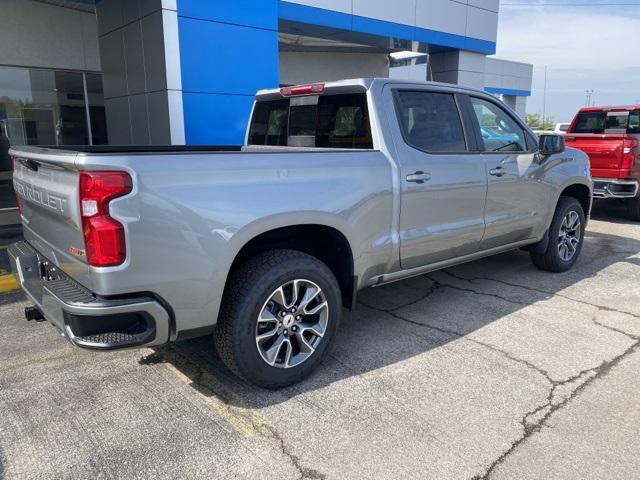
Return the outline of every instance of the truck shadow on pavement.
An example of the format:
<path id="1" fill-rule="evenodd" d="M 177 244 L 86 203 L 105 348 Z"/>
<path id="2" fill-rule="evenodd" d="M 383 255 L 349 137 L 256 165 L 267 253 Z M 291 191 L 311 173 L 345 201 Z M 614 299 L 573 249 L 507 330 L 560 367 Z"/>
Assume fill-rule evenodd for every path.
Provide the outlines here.
<path id="1" fill-rule="evenodd" d="M 592 219 L 604 221 L 615 224 L 624 225 L 640 225 L 640 223 L 628 218 L 627 209 L 626 204 L 621 200 L 609 199 L 607 200 L 595 200 L 591 216 Z"/>
<path id="2" fill-rule="evenodd" d="M 640 240 L 597 232 L 592 229 L 587 231 L 582 256 L 572 271 L 560 275 L 539 271 L 531 264 L 528 253 L 521 251 L 512 252 L 381 287 L 360 291 L 358 308 L 352 313 L 345 312 L 340 329 L 326 360 L 310 378 L 294 386 L 276 391 L 263 390 L 237 378 L 217 359 L 210 337 L 202 338 L 160 347 L 140 359 L 140 365 L 165 363 L 184 381 L 203 395 L 229 406 L 244 409 L 258 409 L 286 401 L 301 394 L 323 388 L 345 379 L 364 375 L 424 354 L 465 336 L 522 309 L 556 296 L 567 298 L 562 291 L 581 282 L 595 277 L 614 264 L 640 265 Z M 598 212 L 595 218 L 604 219 L 607 212 Z M 578 300 L 588 306 L 588 301 Z"/>

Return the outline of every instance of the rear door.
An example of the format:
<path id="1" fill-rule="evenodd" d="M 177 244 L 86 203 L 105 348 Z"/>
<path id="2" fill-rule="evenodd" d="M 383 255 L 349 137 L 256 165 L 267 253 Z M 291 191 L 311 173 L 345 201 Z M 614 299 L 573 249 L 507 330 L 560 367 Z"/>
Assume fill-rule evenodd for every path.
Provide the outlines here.
<path id="1" fill-rule="evenodd" d="M 522 126 L 518 120 L 496 100 L 471 96 L 467 98 L 471 104 L 471 111 L 480 133 L 483 152 L 482 157 L 486 167 L 488 186 L 485 213 L 486 232 L 480 246 L 482 251 L 530 239 L 537 236 L 542 230 L 546 215 L 546 209 L 553 194 L 552 189 L 543 179 L 545 169 L 539 161 L 537 154 L 537 140 Z"/>
<path id="2" fill-rule="evenodd" d="M 461 113 L 458 96 L 447 89 L 395 88 L 387 86 L 385 96 L 389 104 L 389 114 L 397 117 L 399 122 L 393 122 L 392 129 L 400 171 L 401 195 L 400 236 L 400 257 L 402 269 L 406 269 L 439 262 L 477 252 L 484 232 L 484 222 L 483 215 L 487 184 L 484 162 L 480 155 L 471 151 L 476 139 L 468 138 Z"/>

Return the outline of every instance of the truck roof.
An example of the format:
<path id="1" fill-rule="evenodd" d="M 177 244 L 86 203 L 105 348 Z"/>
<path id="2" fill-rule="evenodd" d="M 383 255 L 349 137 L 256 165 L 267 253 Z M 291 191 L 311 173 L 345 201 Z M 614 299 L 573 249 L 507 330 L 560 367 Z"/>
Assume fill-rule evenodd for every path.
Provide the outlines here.
<path id="1" fill-rule="evenodd" d="M 323 85 L 325 91 L 329 90 L 335 93 L 341 92 L 346 93 L 350 91 L 360 91 L 369 90 L 375 85 L 380 83 L 384 84 L 388 83 L 412 85 L 427 85 L 447 88 L 462 92 L 479 93 L 487 95 L 485 91 L 470 88 L 448 83 L 428 81 L 405 80 L 379 77 L 371 77 L 369 78 L 361 78 L 303 84 L 306 85 Z M 257 98 L 281 97 L 281 88 L 267 89 L 259 90 L 256 95 Z M 298 87 L 298 85 L 292 87 Z"/>
<path id="2" fill-rule="evenodd" d="M 584 112 L 597 112 L 620 111 L 633 111 L 640 110 L 640 103 L 635 105 L 628 105 L 608 106 L 586 107 L 581 108 L 579 112 L 583 113 Z"/>

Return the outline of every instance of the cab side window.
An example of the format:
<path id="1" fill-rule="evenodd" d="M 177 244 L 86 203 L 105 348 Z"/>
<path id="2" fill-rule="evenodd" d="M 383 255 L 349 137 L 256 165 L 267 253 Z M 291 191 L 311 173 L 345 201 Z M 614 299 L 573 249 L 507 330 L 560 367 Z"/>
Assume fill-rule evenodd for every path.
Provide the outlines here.
<path id="1" fill-rule="evenodd" d="M 503 109 L 497 105 L 489 101 L 474 97 L 470 97 L 474 112 L 478 120 L 481 134 L 484 145 L 484 151 L 489 152 L 511 152 L 528 151 L 526 136 L 522 127 Z"/>
<path id="2" fill-rule="evenodd" d="M 415 148 L 430 153 L 447 153 L 466 152 L 467 148 L 464 131 L 458 108 L 453 94 L 422 91 L 397 91 L 395 95 L 396 108 L 405 142 Z"/>

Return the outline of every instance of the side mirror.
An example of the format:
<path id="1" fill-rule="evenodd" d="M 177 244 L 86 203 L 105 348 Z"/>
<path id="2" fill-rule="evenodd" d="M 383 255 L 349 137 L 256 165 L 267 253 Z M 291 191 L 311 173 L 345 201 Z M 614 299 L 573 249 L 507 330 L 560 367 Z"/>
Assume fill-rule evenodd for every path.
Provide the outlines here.
<path id="1" fill-rule="evenodd" d="M 539 152 L 543 155 L 548 156 L 561 153 L 565 151 L 565 140 L 562 135 L 550 134 L 542 134 L 539 138 Z"/>

